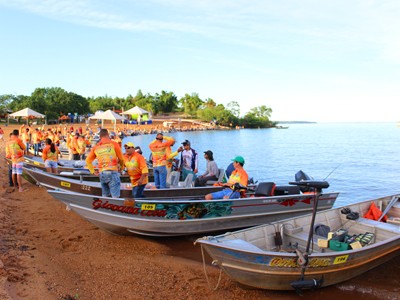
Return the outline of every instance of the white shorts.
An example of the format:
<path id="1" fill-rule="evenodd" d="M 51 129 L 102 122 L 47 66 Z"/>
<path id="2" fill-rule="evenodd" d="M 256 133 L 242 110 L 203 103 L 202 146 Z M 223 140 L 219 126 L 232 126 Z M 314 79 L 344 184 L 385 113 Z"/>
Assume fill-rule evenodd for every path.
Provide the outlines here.
<path id="1" fill-rule="evenodd" d="M 22 166 L 23 168 L 23 162 L 19 162 L 21 163 L 16 163 L 14 164 L 13 162 L 12 167 L 12 174 L 22 175 L 23 170 Z"/>

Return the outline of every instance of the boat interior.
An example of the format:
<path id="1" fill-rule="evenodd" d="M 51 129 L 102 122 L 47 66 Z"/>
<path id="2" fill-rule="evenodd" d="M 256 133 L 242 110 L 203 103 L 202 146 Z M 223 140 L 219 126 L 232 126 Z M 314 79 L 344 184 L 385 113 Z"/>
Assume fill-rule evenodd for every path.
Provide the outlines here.
<path id="1" fill-rule="evenodd" d="M 400 233 L 400 218 L 393 217 L 392 208 L 387 212 L 389 219 L 388 223 L 369 219 L 363 217 L 369 209 L 372 201 L 349 206 L 353 214 L 358 213 L 359 217 L 355 219 L 347 218 L 347 214 L 343 213 L 341 209 L 333 209 L 321 212 L 317 214 L 313 228 L 313 235 L 310 244 L 310 253 L 320 253 L 347 250 L 355 249 L 392 239 L 398 238 Z M 311 219 L 311 215 L 305 216 L 260 226 L 249 229 L 223 235 L 224 239 L 220 241 L 227 245 L 232 245 L 239 246 L 244 250 L 260 252 L 267 251 L 275 251 L 292 253 L 298 250 L 302 252 L 306 250 L 309 235 Z M 375 204 L 383 209 L 384 211 L 391 199 L 378 201 Z M 354 242 L 359 241 L 359 244 L 352 244 L 354 248 L 349 247 L 350 244 L 343 242 L 345 238 L 353 238 Z M 329 245 L 333 242 L 328 241 L 329 232 L 333 233 L 332 241 L 333 239 L 335 245 Z M 326 229 L 321 232 L 315 233 L 317 227 L 322 225 Z"/>

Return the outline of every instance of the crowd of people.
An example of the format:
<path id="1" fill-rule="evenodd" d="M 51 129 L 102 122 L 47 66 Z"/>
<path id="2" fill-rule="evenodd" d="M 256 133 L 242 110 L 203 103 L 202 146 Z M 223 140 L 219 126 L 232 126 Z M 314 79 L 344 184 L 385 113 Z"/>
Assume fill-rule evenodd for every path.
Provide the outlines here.
<path id="1" fill-rule="evenodd" d="M 66 148 L 68 152 L 68 158 L 72 160 L 85 160 L 87 169 L 93 174 L 98 175 L 102 189 L 102 195 L 106 197 L 119 197 L 121 186 L 120 174 L 127 171 L 132 185 L 132 195 L 135 199 L 144 197 L 143 192 L 149 181 L 148 175 L 149 171 L 147 162 L 143 155 L 140 147 L 136 147 L 131 141 L 122 145 L 121 137 L 124 133 L 114 134 L 103 128 L 97 128 L 99 138 L 94 142 L 96 133 L 88 127 L 83 131 L 82 127 L 74 128 L 70 126 L 56 126 L 45 129 L 44 126 L 36 128 L 22 125 L 19 130 L 14 129 L 6 146 L 6 157 L 11 160 L 10 172 L 11 176 L 10 184 L 21 192 L 25 190 L 22 186 L 21 176 L 24 156 L 29 154 L 29 149 L 34 152 L 29 155 L 42 156 L 47 172 L 57 173 L 58 159 L 63 156 L 60 147 Z M 163 132 L 157 132 L 155 138 L 149 145 L 151 152 L 151 163 L 153 170 L 155 188 L 162 189 L 171 187 L 171 171 L 178 171 L 183 182 L 189 175 L 193 181 L 193 185 L 197 187 L 204 186 L 210 181 L 217 181 L 219 169 L 211 150 L 204 151 L 204 158 L 206 162 L 206 171 L 198 176 L 198 152 L 192 148 L 189 140 L 184 140 L 176 150 L 172 149 L 176 142 L 174 138 L 163 134 Z M 224 182 L 218 182 L 217 185 L 226 187 L 218 192 L 206 195 L 204 199 L 240 198 L 240 189 L 236 189 L 237 183 L 245 190 L 249 178 L 243 167 L 244 163 L 243 157 L 238 156 L 233 159 L 233 171 Z M 0 129 L 0 139 L 3 139 L 4 132 Z M 96 168 L 92 163 L 97 160 Z M 121 152 L 124 147 L 125 153 Z"/>

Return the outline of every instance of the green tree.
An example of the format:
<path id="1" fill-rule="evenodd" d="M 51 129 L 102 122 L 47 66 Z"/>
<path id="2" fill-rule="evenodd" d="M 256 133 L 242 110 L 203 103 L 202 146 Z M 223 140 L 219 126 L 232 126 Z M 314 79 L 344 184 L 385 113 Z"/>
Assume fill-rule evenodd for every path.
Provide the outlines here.
<path id="1" fill-rule="evenodd" d="M 10 105 L 16 98 L 17 100 L 17 96 L 15 96 L 11 94 L 2 94 L 4 95 L 0 95 L 0 113 L 2 114 L 6 113 L 9 108 L 10 110 Z"/>
<path id="2" fill-rule="evenodd" d="M 73 113 L 84 114 L 88 113 L 89 107 L 87 99 L 82 96 L 76 94 L 71 92 L 68 92 L 61 88 L 57 87 L 50 88 L 37 88 L 31 95 L 29 101 L 29 107 L 42 113 L 46 115 L 48 119 L 58 119 L 61 115 L 69 113 Z"/>
<path id="3" fill-rule="evenodd" d="M 158 94 L 154 97 L 156 109 L 157 113 L 160 112 L 168 113 L 173 112 L 177 109 L 178 105 L 178 101 L 176 95 L 172 92 L 161 91 L 161 95 Z"/>
<path id="4" fill-rule="evenodd" d="M 239 103 L 235 101 L 232 101 L 227 104 L 227 109 L 237 118 L 239 118 L 240 114 L 240 107 Z"/>
<path id="5" fill-rule="evenodd" d="M 264 105 L 262 106 L 253 108 L 246 114 L 242 120 L 242 125 L 246 127 L 247 128 L 265 128 L 273 126 L 273 121 L 272 123 L 269 119 L 271 115 L 272 111 L 272 109 L 267 107 Z"/>
<path id="6" fill-rule="evenodd" d="M 203 99 L 202 101 L 197 93 L 192 93 L 191 95 L 187 94 L 179 100 L 180 103 L 183 108 L 183 111 L 188 115 L 194 117 L 196 117 L 198 109 L 203 105 Z"/>
<path id="7" fill-rule="evenodd" d="M 154 99 L 155 97 L 148 93 L 149 94 L 144 95 L 140 93 L 141 94 L 138 98 L 138 95 L 135 96 L 135 105 L 140 107 L 146 110 L 155 114 L 157 114 L 157 108 L 156 103 Z"/>
<path id="8" fill-rule="evenodd" d="M 212 99 L 211 98 L 207 98 L 204 102 L 203 104 L 204 108 L 212 108 L 217 106 L 216 102 Z"/>
<path id="9" fill-rule="evenodd" d="M 94 98 L 90 98 L 88 99 L 90 112 L 94 113 L 95 112 L 99 110 L 105 111 L 109 109 L 113 109 L 115 106 L 114 100 L 113 98 L 106 95 L 104 96 Z"/>
<path id="10" fill-rule="evenodd" d="M 235 116 L 221 104 L 220 104 L 213 107 L 207 107 L 203 109 L 198 111 L 198 116 L 204 121 L 212 122 L 216 122 L 218 125 L 229 126 L 235 126 L 239 124 L 239 119 Z"/>

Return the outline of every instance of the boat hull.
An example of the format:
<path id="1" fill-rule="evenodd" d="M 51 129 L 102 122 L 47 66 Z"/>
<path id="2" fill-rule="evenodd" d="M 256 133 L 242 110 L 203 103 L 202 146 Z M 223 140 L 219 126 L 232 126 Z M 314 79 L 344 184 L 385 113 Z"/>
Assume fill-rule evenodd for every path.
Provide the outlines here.
<path id="1" fill-rule="evenodd" d="M 29 180 L 30 182 L 44 187 L 48 189 L 63 190 L 67 192 L 72 192 L 97 196 L 102 196 L 102 189 L 99 182 L 89 181 L 84 181 L 85 177 L 81 176 L 79 180 L 54 174 L 38 169 L 26 167 L 23 167 L 23 172 Z M 196 197 L 204 197 L 206 194 L 221 190 L 222 187 L 207 186 L 205 187 L 194 187 L 188 188 L 184 187 L 180 187 L 165 189 L 144 189 L 144 196 L 148 198 L 150 197 L 154 198 L 170 197 L 174 196 L 177 197 L 191 196 Z M 130 183 L 121 183 L 121 198 L 132 198 L 132 187 Z"/>
<path id="2" fill-rule="evenodd" d="M 299 195 L 213 200 L 208 201 L 194 197 L 167 197 L 161 198 L 127 199 L 100 197 L 53 190 L 47 190 L 53 197 L 64 203 L 73 211 L 98 227 L 110 232 L 120 234 L 138 234 L 154 236 L 174 236 L 198 234 L 247 227 L 311 212 L 314 199 L 313 195 Z M 326 209 L 331 208 L 339 193 L 323 194 L 320 200 L 320 209 Z"/>
<path id="3" fill-rule="evenodd" d="M 93 175 L 88 172 L 88 169 L 85 168 L 85 161 L 60 160 L 58 164 L 58 171 L 60 176 L 73 179 L 77 179 L 85 181 L 99 181 L 99 176 Z M 32 168 L 32 167 L 46 171 L 44 163 L 41 157 L 29 156 L 24 156 L 24 166 Z M 121 175 L 121 182 L 130 182 L 129 176 L 125 174 L 126 175 Z M 149 180 L 152 181 L 154 180 L 153 169 L 149 167 Z M 9 165 L 11 163 L 8 159 Z"/>
<path id="4" fill-rule="evenodd" d="M 310 221 L 310 216 L 304 216 L 264 226 L 260 226 L 215 237 L 205 237 L 196 241 L 208 252 L 214 263 L 220 267 L 226 274 L 239 283 L 256 288 L 275 290 L 293 290 L 292 284 L 300 279 L 302 267 L 299 263 L 298 256 L 294 251 L 271 251 L 272 242 L 264 241 L 271 246 L 264 250 L 260 245 L 264 244 L 262 234 L 266 241 L 270 235 L 273 239 L 275 228 L 283 227 L 283 246 L 288 241 L 302 242 L 306 243 L 308 231 L 304 226 Z M 333 226 L 338 219 L 342 220 L 341 225 L 354 233 L 371 232 L 375 234 L 375 242 L 366 246 L 343 251 L 334 251 L 329 248 L 319 248 L 317 239 L 313 238 L 313 251 L 308 257 L 308 263 L 304 273 L 303 281 L 318 282 L 320 287 L 336 284 L 353 278 L 388 261 L 394 257 L 400 255 L 400 226 L 361 218 L 354 220 L 350 220 L 340 213 L 340 208 L 317 212 L 317 223 L 328 222 Z M 351 210 L 359 212 L 360 216 L 364 215 L 372 200 L 370 200 L 365 202 L 349 206 Z M 304 233 L 297 232 L 304 228 Z M 293 233 L 285 234 L 286 230 Z"/>

